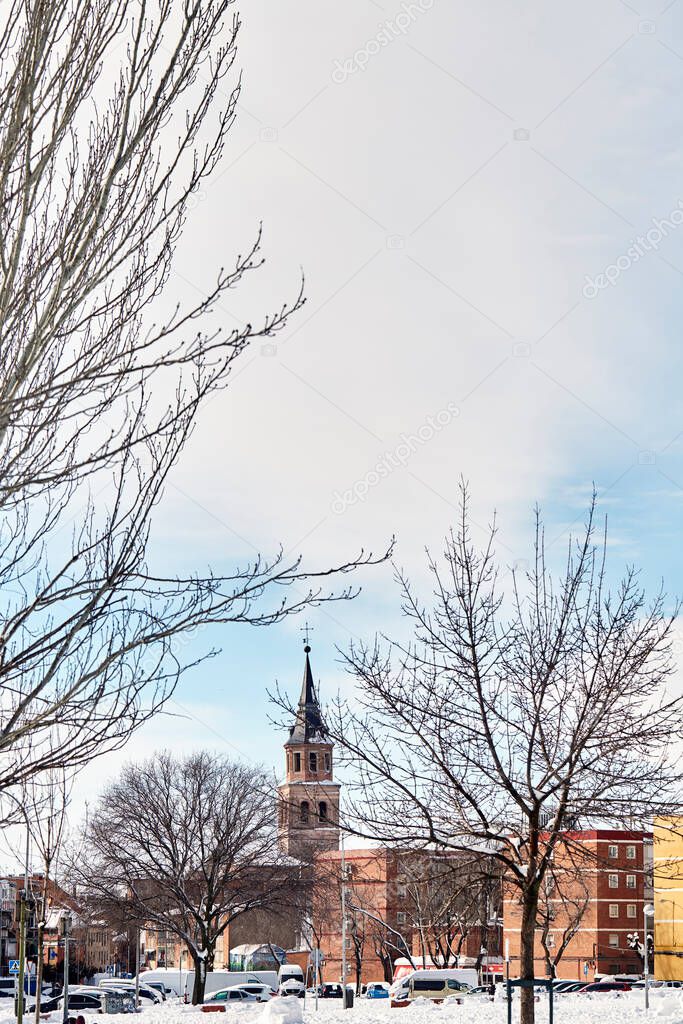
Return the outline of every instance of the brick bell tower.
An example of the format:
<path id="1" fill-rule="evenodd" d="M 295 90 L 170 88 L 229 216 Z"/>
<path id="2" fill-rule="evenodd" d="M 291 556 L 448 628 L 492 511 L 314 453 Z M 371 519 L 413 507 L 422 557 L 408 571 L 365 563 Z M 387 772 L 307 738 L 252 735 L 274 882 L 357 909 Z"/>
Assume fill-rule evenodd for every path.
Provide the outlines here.
<path id="1" fill-rule="evenodd" d="M 284 745 L 286 760 L 285 782 L 278 787 L 278 819 L 280 844 L 283 851 L 293 857 L 308 859 L 315 853 L 339 848 L 339 784 L 333 780 L 333 747 L 324 724 L 314 686 L 309 657 L 311 649 L 307 641 L 304 648 L 305 658 L 303 682 L 294 724 L 289 728 L 289 737 Z"/>

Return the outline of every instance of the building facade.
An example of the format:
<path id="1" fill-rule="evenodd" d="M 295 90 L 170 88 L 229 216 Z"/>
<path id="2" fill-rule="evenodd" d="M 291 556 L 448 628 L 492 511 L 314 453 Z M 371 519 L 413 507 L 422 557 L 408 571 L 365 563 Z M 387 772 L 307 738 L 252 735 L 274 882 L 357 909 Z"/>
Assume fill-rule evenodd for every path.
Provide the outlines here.
<path id="1" fill-rule="evenodd" d="M 549 972 L 549 965 L 565 945 L 554 972 L 558 978 L 592 980 L 596 974 L 641 974 L 644 962 L 635 944 L 643 940 L 644 907 L 648 898 L 648 864 L 652 838 L 650 833 L 595 829 L 567 833 L 567 849 L 559 848 L 554 870 L 559 883 L 555 889 L 550 887 L 543 897 L 545 923 L 536 930 L 535 975 L 544 978 Z M 505 886 L 503 922 L 505 940 L 509 942 L 512 976 L 517 975 L 519 962 L 521 909 L 518 897 L 511 886 Z"/>
<path id="2" fill-rule="evenodd" d="M 683 817 L 659 817 L 654 820 L 654 923 L 655 975 L 657 979 L 683 981 Z"/>

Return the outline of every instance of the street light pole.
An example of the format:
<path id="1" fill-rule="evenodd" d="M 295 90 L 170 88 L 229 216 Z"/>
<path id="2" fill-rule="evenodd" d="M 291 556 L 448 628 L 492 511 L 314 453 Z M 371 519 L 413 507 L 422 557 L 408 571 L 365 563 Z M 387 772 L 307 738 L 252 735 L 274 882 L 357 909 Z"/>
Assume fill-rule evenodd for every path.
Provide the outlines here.
<path id="1" fill-rule="evenodd" d="M 135 989 L 135 1007 L 137 1011 L 140 1006 L 140 945 L 141 937 L 140 928 L 138 927 L 136 931 L 137 940 L 136 941 L 136 966 Z"/>
<path id="2" fill-rule="evenodd" d="M 648 917 L 654 915 L 654 907 L 648 904 L 644 904 L 643 909 L 644 939 L 644 970 L 645 992 L 645 1010 L 649 1011 L 649 966 L 648 943 Z"/>
<path id="3" fill-rule="evenodd" d="M 63 968 L 63 1014 L 62 1016 L 63 1024 L 68 1024 L 69 1014 L 68 1004 L 69 994 L 69 936 L 71 920 L 69 914 L 65 913 L 61 920 L 62 933 L 64 945 Z"/>
<path id="4" fill-rule="evenodd" d="M 343 1000 L 343 1009 L 348 1008 L 346 985 L 347 965 L 346 953 L 347 933 L 346 906 L 346 866 L 345 857 L 344 838 L 342 833 L 341 840 L 341 904 L 342 926 L 342 944 L 341 977 Z"/>
<path id="5" fill-rule="evenodd" d="M 26 850 L 24 880 L 24 887 L 21 893 L 20 902 L 20 928 L 19 951 L 19 967 L 17 1001 L 17 1024 L 23 1024 L 23 1016 L 25 1003 L 24 994 L 24 989 L 26 969 L 26 908 L 28 896 L 28 882 L 30 847 L 30 830 L 25 808 L 22 806 L 26 824 Z"/>

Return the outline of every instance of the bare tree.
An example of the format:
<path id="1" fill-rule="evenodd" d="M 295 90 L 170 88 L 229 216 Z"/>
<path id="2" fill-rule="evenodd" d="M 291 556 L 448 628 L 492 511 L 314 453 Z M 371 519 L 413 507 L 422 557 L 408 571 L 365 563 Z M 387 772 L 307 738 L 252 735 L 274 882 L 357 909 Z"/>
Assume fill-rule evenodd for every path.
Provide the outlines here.
<path id="1" fill-rule="evenodd" d="M 127 764 L 116 781 L 106 787 L 86 829 L 83 854 L 73 870 L 87 903 L 107 916 L 125 909 L 129 919 L 141 926 L 163 928 L 187 945 L 195 970 L 193 1004 L 203 1001 L 206 972 L 212 970 L 217 941 L 231 922 L 249 910 L 296 901 L 297 872 L 278 849 L 272 781 L 264 771 L 205 752 L 178 759 L 165 751 L 140 764 Z"/>
<path id="2" fill-rule="evenodd" d="M 399 886 L 404 896 L 401 904 L 420 943 L 421 957 L 443 967 L 458 966 L 464 943 L 475 930 L 483 938 L 487 930 L 491 902 L 500 887 L 500 871 L 488 856 L 449 852 L 445 854 L 433 851 L 417 851 L 401 857 L 401 876 L 403 884 Z"/>
<path id="3" fill-rule="evenodd" d="M 683 697 L 669 693 L 671 627 L 677 608 L 667 615 L 662 593 L 648 605 L 633 568 L 611 589 L 605 567 L 606 540 L 597 536 L 592 507 L 582 537 L 570 544 L 560 579 L 556 582 L 546 561 L 541 521 L 536 515 L 535 557 L 527 573 L 511 573 L 509 594 L 504 595 L 494 553 L 495 523 L 481 552 L 470 537 L 467 493 L 463 487 L 461 515 L 456 529 L 447 536 L 443 558 L 428 560 L 434 590 L 432 608 L 423 606 L 404 574 L 397 573 L 405 613 L 414 631 L 414 639 L 353 647 L 345 657 L 357 684 L 354 704 L 339 703 L 325 718 L 339 753 L 357 769 L 346 826 L 348 830 L 393 844 L 421 843 L 442 850 L 480 850 L 498 861 L 521 909 L 519 967 L 523 980 L 534 977 L 534 947 L 542 886 L 556 852 L 566 843 L 570 820 L 598 821 L 618 827 L 647 828 L 655 812 L 671 815 L 680 805 L 683 767 L 676 747 L 683 735 Z M 532 989 L 521 990 L 522 1023 L 531 1024 L 535 1015 Z"/>
<path id="4" fill-rule="evenodd" d="M 124 742 L 132 730 L 161 706 L 191 658 L 183 653 L 184 643 L 207 623 L 244 622 L 266 626 L 314 601 L 335 596 L 320 590 L 327 572 L 305 574 L 296 558 L 258 556 L 229 575 L 158 572 L 146 560 L 151 516 L 207 398 L 227 385 L 233 362 L 253 339 L 273 335 L 304 300 L 300 291 L 291 303 L 242 321 L 224 310 L 225 296 L 261 265 L 260 232 L 207 286 L 197 302 L 168 304 L 173 260 L 193 200 L 219 162 L 236 115 L 241 80 L 235 70 L 239 21 L 233 0 L 8 0 L 0 13 L 0 334 L 4 348 L 0 381 L 0 681 L 4 698 L 0 733 L 0 792 L 54 766 L 75 766 Z"/>
<path id="5" fill-rule="evenodd" d="M 37 950 L 35 1012 L 35 1023 L 40 1024 L 41 990 L 43 980 L 44 940 L 46 921 L 52 901 L 52 887 L 58 867 L 58 860 L 62 852 L 68 826 L 67 811 L 70 801 L 73 780 L 65 771 L 53 768 L 43 777 L 33 777 L 27 786 L 23 805 L 27 811 L 26 818 L 34 850 L 40 857 L 41 878 L 37 912 Z"/>

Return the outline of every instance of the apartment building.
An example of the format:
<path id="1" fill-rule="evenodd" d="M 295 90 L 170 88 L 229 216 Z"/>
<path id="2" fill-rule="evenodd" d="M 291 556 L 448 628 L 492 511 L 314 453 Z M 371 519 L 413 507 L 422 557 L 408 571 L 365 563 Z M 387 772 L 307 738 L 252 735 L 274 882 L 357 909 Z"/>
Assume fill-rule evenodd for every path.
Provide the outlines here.
<path id="1" fill-rule="evenodd" d="M 653 838 L 650 833 L 602 829 L 567 832 L 567 845 L 557 851 L 554 873 L 559 882 L 554 886 L 550 883 L 543 894 L 542 926 L 536 929 L 535 975 L 544 978 L 549 972 L 549 963 L 558 978 L 592 980 L 596 974 L 641 974 L 644 962 L 635 944 L 644 940 L 644 906 L 651 897 L 647 888 Z M 505 940 L 509 941 L 512 974 L 518 973 L 521 908 L 514 888 L 508 885 L 504 893 L 503 926 Z"/>

